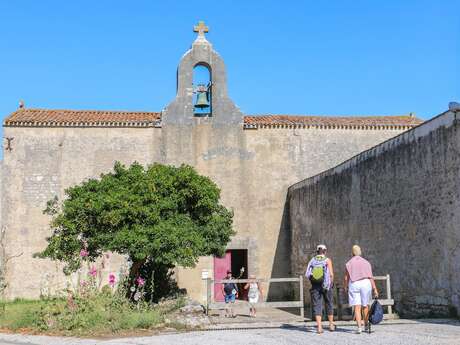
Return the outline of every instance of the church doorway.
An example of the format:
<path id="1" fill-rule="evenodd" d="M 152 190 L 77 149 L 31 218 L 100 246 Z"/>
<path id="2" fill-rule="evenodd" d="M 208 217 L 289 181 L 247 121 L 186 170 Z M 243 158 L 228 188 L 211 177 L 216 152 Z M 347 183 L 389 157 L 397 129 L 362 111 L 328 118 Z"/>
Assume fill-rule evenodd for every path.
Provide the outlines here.
<path id="1" fill-rule="evenodd" d="M 228 270 L 232 270 L 232 276 L 236 279 L 248 279 L 248 253 L 247 249 L 233 249 L 231 250 L 227 250 L 223 257 L 214 257 L 214 279 L 217 280 L 225 279 Z M 214 284 L 214 297 L 216 301 L 221 302 L 225 299 L 222 294 L 222 284 Z M 247 291 L 243 289 L 245 284 L 238 284 L 239 295 L 238 299 L 242 300 L 246 299 Z"/>

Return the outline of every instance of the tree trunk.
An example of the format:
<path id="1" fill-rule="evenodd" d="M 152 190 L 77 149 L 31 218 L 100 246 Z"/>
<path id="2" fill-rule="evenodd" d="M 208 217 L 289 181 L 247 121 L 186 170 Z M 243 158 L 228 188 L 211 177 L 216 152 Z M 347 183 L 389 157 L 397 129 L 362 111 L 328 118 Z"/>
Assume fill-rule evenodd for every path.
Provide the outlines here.
<path id="1" fill-rule="evenodd" d="M 140 271 L 142 267 L 145 263 L 147 259 L 141 259 L 143 260 L 138 260 L 134 261 L 133 259 L 133 263 L 130 269 L 129 280 L 127 295 L 128 298 L 133 299 L 134 292 L 133 292 L 131 288 L 135 287 L 135 283 L 136 279 L 140 276 Z"/>

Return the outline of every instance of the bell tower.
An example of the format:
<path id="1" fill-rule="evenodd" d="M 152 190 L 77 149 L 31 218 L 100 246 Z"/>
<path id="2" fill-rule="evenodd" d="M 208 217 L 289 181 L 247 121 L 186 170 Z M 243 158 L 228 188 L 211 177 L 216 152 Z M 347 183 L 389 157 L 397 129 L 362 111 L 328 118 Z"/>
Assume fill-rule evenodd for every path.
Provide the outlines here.
<path id="1" fill-rule="evenodd" d="M 227 95 L 227 81 L 225 64 L 219 54 L 213 49 L 212 44 L 205 38 L 205 33 L 209 32 L 209 28 L 201 20 L 193 29 L 197 36 L 190 49 L 184 54 L 179 64 L 177 72 L 177 90 L 175 99 L 163 110 L 162 117 L 163 124 L 194 125 L 202 121 L 208 121 L 217 126 L 229 124 L 237 125 L 243 123 L 243 115 Z"/>

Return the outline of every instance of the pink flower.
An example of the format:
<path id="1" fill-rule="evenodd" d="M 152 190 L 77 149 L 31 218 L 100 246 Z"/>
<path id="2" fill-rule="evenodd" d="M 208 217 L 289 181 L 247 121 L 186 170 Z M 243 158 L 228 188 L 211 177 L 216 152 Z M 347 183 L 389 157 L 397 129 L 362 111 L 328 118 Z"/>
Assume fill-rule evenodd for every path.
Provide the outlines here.
<path id="1" fill-rule="evenodd" d="M 110 273 L 109 276 L 109 284 L 112 288 L 115 285 L 116 279 L 115 275 L 112 273 Z"/>
<path id="2" fill-rule="evenodd" d="M 145 282 L 145 280 L 141 277 L 139 276 L 136 280 L 137 285 L 140 287 L 144 286 Z"/>
<path id="3" fill-rule="evenodd" d="M 87 257 L 89 254 L 89 252 L 85 249 L 81 249 L 80 253 L 80 257 Z"/>
<path id="4" fill-rule="evenodd" d="M 89 275 L 93 276 L 91 277 L 96 277 L 97 273 L 97 269 L 94 265 L 89 272 Z"/>
<path id="5" fill-rule="evenodd" d="M 80 281 L 80 286 L 83 287 L 87 286 L 88 284 L 88 282 L 84 280 Z"/>

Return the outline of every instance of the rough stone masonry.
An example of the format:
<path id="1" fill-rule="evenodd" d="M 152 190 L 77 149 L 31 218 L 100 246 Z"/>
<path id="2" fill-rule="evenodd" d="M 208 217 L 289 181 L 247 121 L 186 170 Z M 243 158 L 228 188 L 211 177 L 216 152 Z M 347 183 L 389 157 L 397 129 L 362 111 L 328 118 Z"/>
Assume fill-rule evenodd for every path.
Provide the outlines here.
<path id="1" fill-rule="evenodd" d="M 417 127 L 370 149 L 331 169 L 291 186 L 288 197 L 290 230 L 292 234 L 292 270 L 299 274 L 303 272 L 306 261 L 312 253 L 317 242 L 326 243 L 339 275 L 342 280 L 346 260 L 351 256 L 351 246 L 356 243 L 362 246 L 365 255 L 371 262 L 377 275 L 391 274 L 392 292 L 398 311 L 404 316 L 457 316 L 460 312 L 460 143 L 459 110 L 448 111 Z"/>
<path id="2" fill-rule="evenodd" d="M 33 254 L 44 249 L 50 232 L 49 218 L 42 213 L 47 201 L 55 196 L 62 199 L 65 188 L 111 170 L 115 161 L 129 164 L 135 161 L 145 164 L 156 162 L 175 165 L 185 163 L 192 165 L 201 173 L 212 178 L 222 190 L 222 202 L 234 210 L 234 226 L 237 233 L 227 249 L 247 249 L 248 272 L 262 278 L 291 276 L 289 235 L 284 220 L 287 189 L 292 184 L 332 167 L 365 150 L 421 123 L 413 116 L 383 116 L 349 117 L 269 115 L 257 116 L 244 115 L 228 97 L 226 69 L 222 59 L 201 31 L 192 46 L 181 59 L 178 69 L 176 98 L 161 112 L 138 112 L 32 109 L 21 107 L 4 121 L 4 158 L 2 165 L 1 223 L 5 234 L 2 259 L 7 285 L 4 294 L 6 298 L 26 297 L 31 298 L 58 291 L 69 283 L 69 278 L 64 276 L 59 263 L 33 258 Z M 190 296 L 201 301 L 204 293 L 201 271 L 206 270 L 213 276 L 214 262 L 212 257 L 202 257 L 194 269 L 177 268 L 176 277 L 180 286 L 186 288 Z M 212 112 L 205 117 L 194 114 L 194 70 L 196 66 L 204 66 L 209 70 L 212 89 L 210 100 Z M 105 265 L 105 275 L 118 271 L 123 258 L 116 258 Z M 283 293 L 282 289 L 267 286 L 270 298 Z"/>

